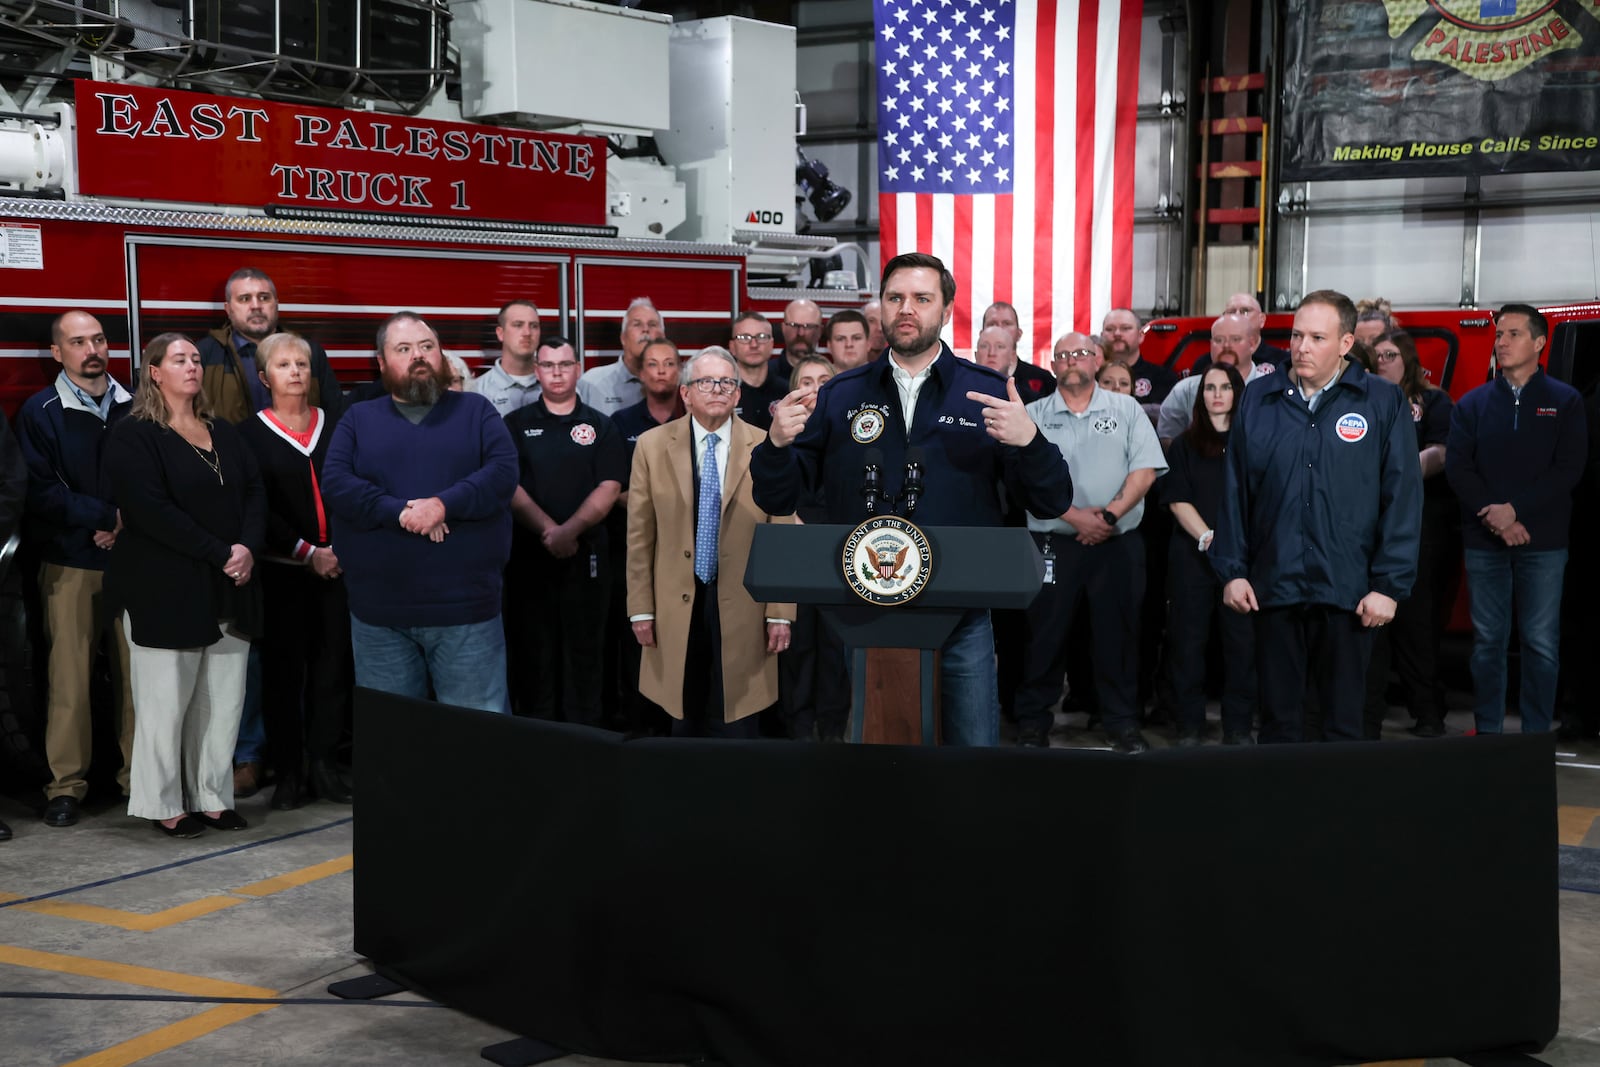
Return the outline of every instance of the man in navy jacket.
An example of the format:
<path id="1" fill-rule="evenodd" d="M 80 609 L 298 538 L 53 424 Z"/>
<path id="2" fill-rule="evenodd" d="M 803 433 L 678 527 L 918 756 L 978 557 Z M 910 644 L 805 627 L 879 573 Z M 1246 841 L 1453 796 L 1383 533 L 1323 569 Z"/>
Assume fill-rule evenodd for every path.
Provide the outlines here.
<path id="1" fill-rule="evenodd" d="M 884 268 L 881 299 L 891 356 L 835 376 L 819 390 L 796 389 L 777 405 L 768 439 L 751 454 L 754 502 L 769 515 L 793 514 L 805 491 L 820 490 L 828 521 L 854 524 L 869 517 L 860 489 L 868 453 L 877 453 L 886 495 L 899 495 L 909 449 L 922 449 L 925 487 L 913 519 L 921 525 L 1001 526 L 1005 515 L 1000 486 L 1040 518 L 1062 516 L 1072 505 L 1072 480 L 1059 450 L 1040 435 L 1011 380 L 956 356 L 940 340 L 940 331 L 951 318 L 957 283 L 939 259 L 921 253 L 896 256 Z M 941 679 L 943 739 L 957 745 L 996 745 L 999 715 L 992 628 L 987 610 L 969 611 L 942 649 Z"/>
<path id="2" fill-rule="evenodd" d="M 439 702 L 508 713 L 505 642 L 501 619 L 502 575 L 511 545 L 511 500 L 518 483 L 518 456 L 502 419 L 484 396 L 447 389 L 448 378 L 435 332 L 415 313 L 400 311 L 382 325 L 377 338 L 378 363 L 389 395 L 352 405 L 337 425 L 324 468 L 324 501 L 338 519 L 338 553 L 349 592 L 356 684 L 425 700 L 430 680 Z"/>
<path id="3" fill-rule="evenodd" d="M 124 761 L 117 778 L 125 794 L 128 790 L 133 738 L 133 712 L 129 675 L 129 650 L 119 625 L 114 625 L 101 590 L 110 549 L 121 527 L 120 514 L 100 490 L 101 453 L 110 428 L 131 410 L 132 395 L 109 374 L 109 344 L 99 321 L 84 311 L 69 311 L 53 321 L 51 352 L 62 368 L 54 384 L 29 399 L 18 414 L 18 438 L 27 468 L 27 535 L 41 558 L 39 580 L 49 642 L 46 750 L 53 778 L 46 788 L 45 825 L 61 828 L 75 824 L 88 787 L 87 776 L 92 753 L 90 678 L 95 649 L 104 641 L 119 684 L 119 731 Z"/>
<path id="4" fill-rule="evenodd" d="M 1551 730 L 1559 667 L 1560 615 L 1573 492 L 1583 474 L 1587 443 L 1584 404 L 1576 389 L 1546 376 L 1538 364 L 1549 334 L 1544 315 L 1526 304 L 1507 304 L 1496 317 L 1495 355 L 1500 376 L 1468 393 L 1454 409 L 1446 453 L 1446 475 L 1460 503 L 1474 637 L 1471 665 L 1477 733 L 1501 733 L 1505 710 L 1507 649 L 1514 600 L 1522 639 L 1520 709 L 1524 734 Z"/>
<path id="5" fill-rule="evenodd" d="M 1355 307 L 1346 295 L 1325 289 L 1305 296 L 1295 314 L 1289 365 L 1249 384 L 1236 410 L 1229 439 L 1224 502 L 1211 551 L 1212 565 L 1224 583 L 1223 604 L 1240 613 L 1257 612 L 1257 656 L 1263 742 L 1303 740 L 1303 710 L 1308 682 L 1315 687 L 1322 716 L 1322 736 L 1331 740 L 1360 739 L 1371 628 L 1387 625 L 1414 582 L 1420 538 L 1422 486 L 1410 406 L 1400 390 L 1346 358 L 1354 341 Z"/>

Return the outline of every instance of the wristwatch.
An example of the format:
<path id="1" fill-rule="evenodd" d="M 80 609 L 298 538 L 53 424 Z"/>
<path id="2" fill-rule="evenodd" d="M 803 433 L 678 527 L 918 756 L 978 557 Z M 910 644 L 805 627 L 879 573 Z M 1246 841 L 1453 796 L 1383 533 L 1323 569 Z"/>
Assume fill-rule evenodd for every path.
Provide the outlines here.
<path id="1" fill-rule="evenodd" d="M 1100 509 L 1100 516 L 1109 526 L 1115 526 L 1118 521 L 1118 517 L 1107 508 Z"/>

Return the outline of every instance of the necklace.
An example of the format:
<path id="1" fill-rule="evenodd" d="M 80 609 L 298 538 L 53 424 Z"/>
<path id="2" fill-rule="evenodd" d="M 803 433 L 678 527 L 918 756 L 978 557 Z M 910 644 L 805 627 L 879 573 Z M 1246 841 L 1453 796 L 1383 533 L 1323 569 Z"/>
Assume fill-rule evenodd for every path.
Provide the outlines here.
<path id="1" fill-rule="evenodd" d="M 211 471 L 218 477 L 219 486 L 225 483 L 220 467 L 220 456 L 213 451 L 209 459 L 207 453 L 185 439 L 185 442 Z"/>

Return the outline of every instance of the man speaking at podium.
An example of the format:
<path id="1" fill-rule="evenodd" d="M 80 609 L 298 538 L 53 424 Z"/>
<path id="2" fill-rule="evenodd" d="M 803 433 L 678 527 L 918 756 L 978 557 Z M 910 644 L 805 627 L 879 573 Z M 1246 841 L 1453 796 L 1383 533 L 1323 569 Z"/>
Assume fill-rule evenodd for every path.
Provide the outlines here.
<path id="1" fill-rule="evenodd" d="M 875 513 L 907 513 L 907 475 L 920 466 L 922 488 L 908 517 L 922 526 L 1002 526 L 1004 493 L 1043 519 L 1063 515 L 1072 504 L 1072 479 L 1060 451 L 1039 434 L 1012 382 L 993 371 L 956 357 L 938 336 L 952 315 L 957 283 L 939 259 L 919 252 L 897 256 L 885 266 L 880 293 L 890 357 L 837 375 L 820 390 L 795 389 L 777 405 L 768 439 L 751 454 L 754 503 L 768 514 L 792 514 L 804 491 L 820 490 L 829 522 L 855 524 Z M 988 610 L 969 610 L 941 650 L 942 736 L 948 745 L 991 746 L 997 744 L 999 716 L 993 637 Z M 877 483 L 873 492 L 863 492 L 868 479 Z"/>

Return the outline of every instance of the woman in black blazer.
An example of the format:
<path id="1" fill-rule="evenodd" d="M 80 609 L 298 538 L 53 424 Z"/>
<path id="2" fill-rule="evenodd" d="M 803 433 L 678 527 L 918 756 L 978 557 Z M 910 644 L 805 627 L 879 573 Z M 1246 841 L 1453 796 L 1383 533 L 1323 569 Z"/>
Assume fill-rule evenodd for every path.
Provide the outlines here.
<path id="1" fill-rule="evenodd" d="M 278 782 L 271 806 L 284 811 L 302 804 L 308 769 L 310 787 L 321 799 L 351 804 L 352 792 L 335 765 L 335 750 L 350 712 L 353 672 L 348 604 L 328 513 L 321 498 L 320 477 L 335 422 L 324 410 L 310 405 L 307 390 L 312 379 L 309 345 L 297 335 L 284 333 L 268 337 L 257 346 L 261 378 L 271 393 L 272 404 L 238 427 L 261 467 L 267 495 L 267 534 L 262 577 L 265 594 L 267 625 L 262 645 L 263 695 L 269 752 Z"/>
<path id="2" fill-rule="evenodd" d="M 136 722 L 128 814 L 149 819 L 171 837 L 196 837 L 206 828 L 241 830 L 248 824 L 233 810 L 232 759 L 243 702 L 249 640 L 260 633 L 263 617 L 259 583 L 253 582 L 255 557 L 264 537 L 265 501 L 256 461 L 231 424 L 212 419 L 202 388 L 198 348 L 179 333 L 163 333 L 145 347 L 138 391 L 130 414 L 112 432 L 105 455 L 104 476 L 121 524 L 109 561 L 105 587 L 110 603 L 125 614 Z"/>

